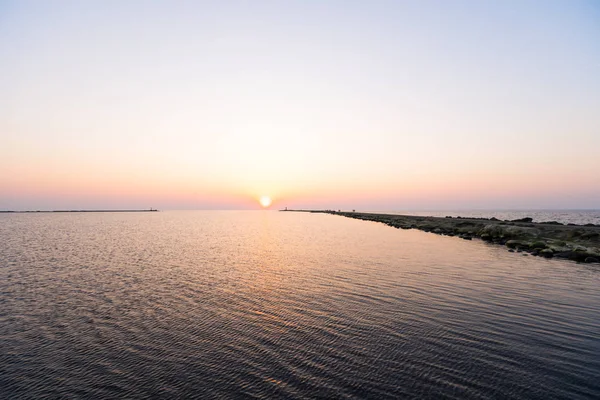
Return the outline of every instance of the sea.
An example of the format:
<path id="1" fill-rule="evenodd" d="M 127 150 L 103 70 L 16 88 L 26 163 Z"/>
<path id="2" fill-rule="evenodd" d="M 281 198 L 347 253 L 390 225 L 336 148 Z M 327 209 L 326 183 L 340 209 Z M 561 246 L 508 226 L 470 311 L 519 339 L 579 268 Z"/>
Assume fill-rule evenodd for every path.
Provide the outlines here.
<path id="1" fill-rule="evenodd" d="M 397 230 L 386 225 L 325 214 L 267 211 L 168 211 L 148 213 L 60 213 L 0 214 L 0 398 L 7 399 L 396 399 L 600 399 L 600 266 L 510 253 L 500 246 L 411 230 Z M 566 212 L 542 219 L 583 222 L 582 217 Z M 598 212 L 591 214 L 585 223 L 598 223 Z"/>

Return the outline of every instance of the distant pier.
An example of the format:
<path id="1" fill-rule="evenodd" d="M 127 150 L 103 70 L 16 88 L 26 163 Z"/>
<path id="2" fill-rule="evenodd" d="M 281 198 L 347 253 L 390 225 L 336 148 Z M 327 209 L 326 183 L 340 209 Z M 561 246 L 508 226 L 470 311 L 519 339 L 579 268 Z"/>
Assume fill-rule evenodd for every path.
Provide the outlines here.
<path id="1" fill-rule="evenodd" d="M 149 209 L 130 209 L 132 210 L 124 209 L 112 210 L 108 209 L 104 210 L 103 209 L 95 210 L 37 210 L 15 211 L 0 211 L 0 213 L 121 213 L 144 212 L 158 212 L 159 210 L 151 208 Z"/>

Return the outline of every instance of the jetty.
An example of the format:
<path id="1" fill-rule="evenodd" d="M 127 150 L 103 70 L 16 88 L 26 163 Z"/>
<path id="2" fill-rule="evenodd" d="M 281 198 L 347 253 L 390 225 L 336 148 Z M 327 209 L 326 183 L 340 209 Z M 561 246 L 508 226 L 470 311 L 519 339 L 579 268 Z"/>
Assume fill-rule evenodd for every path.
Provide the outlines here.
<path id="1" fill-rule="evenodd" d="M 583 225 L 563 224 L 555 221 L 539 222 L 533 222 L 532 218 L 524 218 L 513 220 L 501 220 L 493 218 L 436 217 L 337 211 L 331 210 L 286 210 L 290 211 L 331 214 L 351 218 L 382 223 L 398 229 L 415 229 L 436 234 L 459 237 L 466 240 L 479 239 L 489 243 L 505 246 L 508 251 L 549 258 L 558 258 L 587 263 L 600 263 L 600 225 L 590 224 Z"/>
<path id="2" fill-rule="evenodd" d="M 87 210 L 37 210 L 15 211 L 0 211 L 0 213 L 120 213 L 143 212 L 158 212 L 158 209 L 149 208 L 151 209 L 117 209 L 113 210 L 109 209 Z"/>

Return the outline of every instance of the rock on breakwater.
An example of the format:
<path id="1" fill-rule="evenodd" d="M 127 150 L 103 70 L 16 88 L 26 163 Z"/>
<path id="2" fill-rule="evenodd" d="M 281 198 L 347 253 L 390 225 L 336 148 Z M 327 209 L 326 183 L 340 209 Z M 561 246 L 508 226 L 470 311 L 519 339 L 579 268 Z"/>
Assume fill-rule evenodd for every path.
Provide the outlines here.
<path id="1" fill-rule="evenodd" d="M 416 229 L 437 234 L 459 237 L 468 240 L 476 238 L 492 243 L 505 246 L 510 250 L 547 258 L 553 257 L 588 263 L 600 263 L 600 226 L 591 224 L 583 225 L 565 225 L 552 221 L 552 223 L 533 223 L 530 218 L 510 221 L 502 221 L 495 218 L 488 219 L 482 218 L 447 218 L 401 215 L 334 211 L 328 210 L 287 210 L 291 211 L 302 211 L 316 213 L 327 213 L 362 220 L 378 222 L 400 229 Z"/>

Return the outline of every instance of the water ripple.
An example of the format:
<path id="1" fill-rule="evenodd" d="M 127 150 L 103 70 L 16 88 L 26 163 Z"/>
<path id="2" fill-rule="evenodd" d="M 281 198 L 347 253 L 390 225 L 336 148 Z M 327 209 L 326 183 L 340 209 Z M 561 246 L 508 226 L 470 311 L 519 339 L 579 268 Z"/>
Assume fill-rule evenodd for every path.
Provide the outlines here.
<path id="1" fill-rule="evenodd" d="M 0 215 L 0 389 L 5 398 L 342 398 L 347 399 L 378 398 L 506 398 L 583 399 L 600 397 L 600 293 L 600 270 L 565 261 L 526 258 L 483 244 L 321 215 L 261 212 L 168 212 L 147 214 Z"/>

